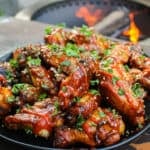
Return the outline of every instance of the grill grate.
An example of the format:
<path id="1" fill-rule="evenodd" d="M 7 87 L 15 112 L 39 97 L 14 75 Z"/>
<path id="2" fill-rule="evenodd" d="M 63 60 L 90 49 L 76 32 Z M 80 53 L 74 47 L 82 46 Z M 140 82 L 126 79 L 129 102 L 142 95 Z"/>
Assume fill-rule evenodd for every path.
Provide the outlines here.
<path id="1" fill-rule="evenodd" d="M 82 6 L 89 5 L 87 4 L 94 5 L 95 5 L 95 7 L 99 8 L 105 11 L 107 9 L 106 14 L 113 9 L 115 9 L 119 7 L 125 7 L 132 11 L 138 10 L 139 11 L 144 9 L 146 7 L 144 6 L 133 2 L 129 2 L 128 0 L 90 0 L 64 0 L 64 1 L 48 5 L 47 6 L 42 8 L 33 14 L 32 19 L 32 20 L 36 20 L 42 22 L 52 24 L 56 24 L 60 23 L 65 22 L 68 27 L 73 27 L 74 25 L 79 26 L 81 26 L 83 23 L 86 24 L 83 20 L 76 17 L 75 14 L 78 8 L 79 8 Z"/>
<path id="2" fill-rule="evenodd" d="M 118 9 L 122 10 L 126 9 L 129 12 L 124 14 L 127 14 L 126 17 L 121 19 L 120 23 L 126 22 L 125 24 L 118 27 L 117 28 L 118 24 L 117 22 L 115 26 L 114 24 L 115 30 L 110 23 L 109 27 L 105 27 L 105 29 L 100 30 L 100 33 L 111 37 L 116 38 L 127 40 L 129 40 L 128 37 L 122 36 L 122 31 L 129 26 L 129 22 L 128 13 L 133 12 L 141 12 L 143 13 L 138 13 L 134 18 L 135 21 L 142 34 L 140 37 L 140 40 L 143 40 L 150 36 L 150 32 L 149 28 L 150 22 L 150 9 L 147 7 L 143 5 L 127 0 L 64 0 L 64 1 L 52 3 L 40 9 L 33 14 L 31 19 L 34 20 L 50 24 L 54 24 L 65 23 L 67 27 L 71 28 L 75 26 L 82 26 L 82 24 L 87 24 L 83 18 L 76 17 L 76 13 L 79 9 L 80 8 L 84 6 L 94 6 L 94 10 L 98 9 L 102 11 L 102 13 L 103 13 L 101 17 L 94 25 L 101 20 L 106 16 L 112 12 Z M 111 23 L 113 22 L 113 16 L 110 22 Z"/>

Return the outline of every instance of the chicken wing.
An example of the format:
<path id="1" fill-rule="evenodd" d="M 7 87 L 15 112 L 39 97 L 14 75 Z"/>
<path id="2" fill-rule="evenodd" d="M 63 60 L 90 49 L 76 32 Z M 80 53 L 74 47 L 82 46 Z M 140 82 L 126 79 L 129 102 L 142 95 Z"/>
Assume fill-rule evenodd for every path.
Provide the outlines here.
<path id="1" fill-rule="evenodd" d="M 133 125 L 144 124 L 144 116 L 145 112 L 144 111 L 144 102 L 141 98 L 134 96 L 134 92 L 132 90 L 131 86 L 127 81 L 123 80 L 120 80 L 122 79 L 118 77 L 113 75 L 110 73 L 103 71 L 99 71 L 98 75 L 101 82 L 100 83 L 100 87 L 102 95 L 106 97 L 106 101 L 109 103 L 121 113 L 127 117 L 127 118 Z"/>
<path id="2" fill-rule="evenodd" d="M 31 130 L 31 132 L 35 134 L 36 135 L 46 138 L 48 138 L 50 135 L 54 127 L 59 126 L 63 124 L 63 119 L 59 116 L 56 115 L 59 114 L 58 105 L 59 105 L 57 99 L 54 100 L 50 99 L 46 99 L 40 102 L 36 102 L 33 106 L 29 107 L 25 107 L 20 110 L 20 112 L 14 115 L 7 116 L 5 119 L 6 126 L 9 128 L 17 130 L 18 129 L 24 129 L 26 130 L 27 128 Z"/>
<path id="3" fill-rule="evenodd" d="M 86 93 L 89 87 L 89 79 L 87 73 L 85 69 L 82 65 L 79 65 L 77 69 L 76 67 L 76 71 L 71 74 L 61 82 L 60 90 L 58 94 L 59 97 L 61 102 L 60 102 L 63 109 L 69 108 L 67 107 L 70 106 L 72 102 L 72 99 L 75 97 L 80 97 Z"/>

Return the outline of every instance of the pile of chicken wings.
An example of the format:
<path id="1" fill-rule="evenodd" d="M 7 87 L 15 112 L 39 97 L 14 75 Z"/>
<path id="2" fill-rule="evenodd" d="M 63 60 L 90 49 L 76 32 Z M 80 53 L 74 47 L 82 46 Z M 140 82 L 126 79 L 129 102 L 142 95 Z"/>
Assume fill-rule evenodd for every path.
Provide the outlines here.
<path id="1" fill-rule="evenodd" d="M 75 28 L 71 30 L 64 29 L 62 26 L 56 27 L 48 26 L 45 30 L 45 44 L 29 45 L 25 47 L 16 49 L 13 53 L 11 58 L 6 62 L 0 62 L 0 117 L 3 123 L 7 128 L 17 130 L 23 130 L 28 134 L 33 134 L 44 138 L 53 140 L 53 147 L 64 148 L 75 146 L 81 144 L 90 147 L 108 146 L 118 142 L 125 134 L 127 124 L 135 128 L 144 126 L 145 122 L 145 109 L 144 100 L 149 96 L 150 84 L 150 58 L 143 53 L 140 47 L 131 43 L 117 42 L 112 41 L 101 35 L 97 34 L 92 30 L 85 26 L 81 28 Z"/>

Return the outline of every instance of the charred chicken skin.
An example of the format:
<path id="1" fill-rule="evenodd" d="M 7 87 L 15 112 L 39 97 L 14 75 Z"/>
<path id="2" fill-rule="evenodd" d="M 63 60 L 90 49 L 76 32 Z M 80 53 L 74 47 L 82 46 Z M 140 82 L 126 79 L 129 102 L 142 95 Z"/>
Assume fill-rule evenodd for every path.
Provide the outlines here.
<path id="1" fill-rule="evenodd" d="M 7 62 L 0 62 L 0 117 L 5 126 L 10 129 L 19 130 L 24 130 L 37 136 L 49 139 L 53 143 L 53 147 L 62 148 L 74 147 L 80 144 L 87 147 L 95 147 L 112 145 L 118 142 L 124 135 L 126 131 L 126 123 L 135 128 L 145 125 L 145 111 L 144 100 L 149 96 L 150 84 L 150 58 L 144 55 L 139 47 L 129 43 L 115 42 L 95 33 L 87 27 L 77 28 L 71 30 L 67 30 L 62 27 L 54 27 L 48 26 L 46 29 L 45 44 L 39 45 L 29 45 L 23 48 L 19 48 L 13 52 L 12 58 Z"/>

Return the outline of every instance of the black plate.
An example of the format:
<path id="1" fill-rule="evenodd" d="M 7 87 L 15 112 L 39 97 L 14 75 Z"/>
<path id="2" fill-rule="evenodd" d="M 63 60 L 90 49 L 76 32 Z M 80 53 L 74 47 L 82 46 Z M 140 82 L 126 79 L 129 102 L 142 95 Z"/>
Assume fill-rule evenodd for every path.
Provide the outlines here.
<path id="1" fill-rule="evenodd" d="M 26 134 L 22 131 L 16 131 L 10 130 L 4 127 L 1 127 L 0 125 L 0 138 L 2 138 L 10 142 L 18 144 L 22 146 L 27 147 L 32 149 L 47 150 L 53 150 L 56 148 L 51 148 L 51 145 L 49 140 L 46 140 L 42 138 L 36 137 L 32 135 L 28 135 Z M 122 138 L 118 143 L 111 146 L 100 148 L 96 148 L 99 150 L 108 150 L 117 148 L 131 142 L 133 140 L 134 140 L 145 132 L 149 129 L 150 129 L 150 123 L 147 123 L 144 127 L 143 129 L 138 132 L 131 135 L 127 138 L 127 137 Z M 0 61 L 6 61 L 11 57 L 12 53 L 8 53 L 1 56 L 0 57 Z M 149 116 L 150 116 L 150 100 L 148 100 L 145 102 L 146 110 L 146 115 Z M 147 55 L 149 55 L 150 57 L 150 52 L 146 51 Z"/>

